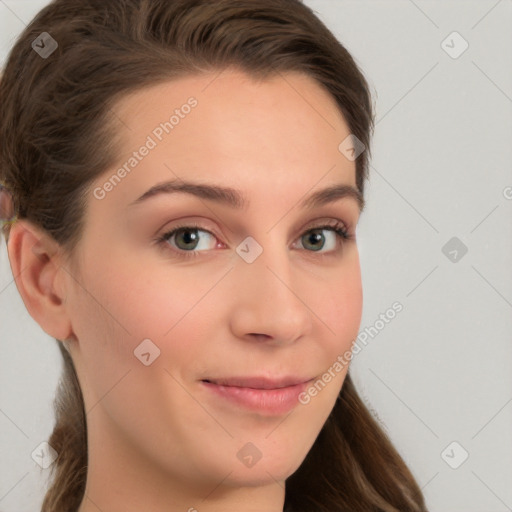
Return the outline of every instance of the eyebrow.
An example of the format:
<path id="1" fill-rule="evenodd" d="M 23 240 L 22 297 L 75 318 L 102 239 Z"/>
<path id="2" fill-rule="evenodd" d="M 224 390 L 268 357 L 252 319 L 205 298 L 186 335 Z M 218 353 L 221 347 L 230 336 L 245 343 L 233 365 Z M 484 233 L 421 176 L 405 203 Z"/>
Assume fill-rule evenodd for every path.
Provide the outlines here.
<path id="1" fill-rule="evenodd" d="M 180 179 L 160 183 L 155 185 L 149 189 L 137 199 L 128 205 L 128 207 L 138 205 L 151 198 L 161 194 L 186 193 L 201 198 L 217 202 L 239 210 L 244 209 L 250 204 L 247 198 L 238 190 L 228 187 L 223 186 L 185 181 Z M 356 201 L 361 212 L 365 204 L 364 198 L 357 188 L 346 184 L 336 184 L 317 191 L 309 195 L 298 204 L 300 208 L 312 209 L 345 198 L 350 198 Z"/>

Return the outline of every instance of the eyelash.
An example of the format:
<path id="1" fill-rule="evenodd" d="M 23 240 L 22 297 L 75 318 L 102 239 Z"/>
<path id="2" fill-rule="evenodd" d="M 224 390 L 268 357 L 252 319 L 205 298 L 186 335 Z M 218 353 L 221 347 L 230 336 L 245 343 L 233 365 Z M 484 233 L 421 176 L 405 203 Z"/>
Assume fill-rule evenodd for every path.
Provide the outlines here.
<path id="1" fill-rule="evenodd" d="M 169 245 L 169 239 L 181 229 L 194 230 L 198 230 L 206 232 L 216 238 L 217 238 L 215 234 L 199 225 L 193 222 L 176 226 L 170 231 L 167 232 L 158 237 L 155 241 L 159 246 L 164 245 L 172 251 L 176 256 L 184 259 L 197 257 L 202 251 L 195 250 L 187 251 L 176 249 Z M 331 223 L 333 224 L 323 224 L 308 228 L 301 236 L 312 231 L 321 230 L 329 230 L 336 233 L 339 241 L 337 251 L 322 252 L 317 255 L 321 258 L 327 256 L 331 253 L 336 252 L 340 249 L 340 245 L 342 246 L 347 242 L 355 239 L 355 235 L 351 234 L 342 222 L 336 220 Z M 306 251 L 315 254 L 316 251 Z"/>

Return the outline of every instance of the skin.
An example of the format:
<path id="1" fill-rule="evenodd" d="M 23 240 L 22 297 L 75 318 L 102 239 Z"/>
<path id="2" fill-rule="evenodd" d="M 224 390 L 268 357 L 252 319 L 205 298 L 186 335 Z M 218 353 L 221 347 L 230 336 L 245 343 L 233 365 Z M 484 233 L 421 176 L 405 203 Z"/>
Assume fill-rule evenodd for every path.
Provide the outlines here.
<path id="1" fill-rule="evenodd" d="M 86 494 L 78 512 L 259 511 L 277 512 L 283 509 L 286 479 L 299 468 L 332 409 L 346 376 L 347 366 L 306 405 L 298 404 L 289 414 L 277 415 L 247 410 L 207 391 L 199 380 L 212 376 L 254 375 L 319 377 L 351 346 L 359 331 L 362 309 L 362 285 L 356 240 L 343 241 L 332 230 L 324 230 L 318 253 L 308 245 L 308 231 L 336 218 L 354 234 L 361 210 L 350 196 L 311 210 L 297 208 L 304 196 L 332 184 L 355 185 L 355 162 L 347 159 L 337 148 L 350 132 L 332 97 L 311 78 L 297 73 L 287 73 L 259 82 L 234 69 L 154 85 L 125 98 L 114 108 L 123 142 L 123 155 L 90 188 L 101 186 L 169 115 L 194 95 L 199 104 L 101 201 L 89 194 L 83 234 L 75 257 L 69 259 L 49 237 L 24 219 L 14 223 L 8 247 L 13 274 L 29 313 L 49 335 L 66 343 L 76 365 L 87 412 L 89 459 Z M 162 194 L 131 208 L 127 206 L 153 185 L 177 177 L 232 187 L 240 190 L 251 203 L 244 211 L 186 194 Z M 177 220 L 201 223 L 199 256 L 184 260 L 184 240 L 155 245 L 154 240 L 177 225 Z M 143 339 L 151 339 L 161 354 L 147 367 L 133 353 Z M 250 265 L 235 250 L 249 235 L 264 249 Z M 252 468 L 241 463 L 236 453 L 250 441 L 263 456 Z"/>

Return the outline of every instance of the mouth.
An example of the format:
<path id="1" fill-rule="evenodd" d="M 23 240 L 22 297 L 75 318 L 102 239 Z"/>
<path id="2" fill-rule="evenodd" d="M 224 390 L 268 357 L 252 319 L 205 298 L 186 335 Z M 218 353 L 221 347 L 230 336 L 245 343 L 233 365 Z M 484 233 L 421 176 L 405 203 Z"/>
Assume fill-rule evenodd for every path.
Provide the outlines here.
<path id="1" fill-rule="evenodd" d="M 237 408 L 241 408 L 267 416 L 278 416 L 289 412 L 299 404 L 299 396 L 314 378 L 288 377 L 273 379 L 262 377 L 235 377 L 233 378 L 205 379 L 201 380 L 202 386 L 210 393 L 209 397 L 217 403 L 228 404 Z"/>
<path id="2" fill-rule="evenodd" d="M 276 389 L 280 389 L 297 385 L 311 381 L 311 378 L 291 377 L 284 377 L 272 379 L 264 377 L 233 377 L 231 378 L 207 379 L 203 379 L 202 382 L 204 382 L 221 386 L 247 388 L 265 390 Z"/>

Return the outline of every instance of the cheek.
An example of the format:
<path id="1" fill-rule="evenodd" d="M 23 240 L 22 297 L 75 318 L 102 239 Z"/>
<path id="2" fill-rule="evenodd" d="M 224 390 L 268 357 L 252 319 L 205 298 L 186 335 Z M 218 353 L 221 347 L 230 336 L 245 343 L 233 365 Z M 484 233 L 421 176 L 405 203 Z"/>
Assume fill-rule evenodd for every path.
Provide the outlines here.
<path id="1" fill-rule="evenodd" d="M 97 395 L 101 396 L 129 371 L 131 372 L 122 387 L 128 390 L 130 381 L 137 379 L 139 390 L 156 391 L 160 386 L 180 392 L 179 386 L 168 373 L 182 381 L 188 373 L 200 369 L 200 361 L 204 360 L 204 343 L 210 339 L 213 331 L 218 325 L 218 311 L 222 304 L 219 295 L 220 288 L 213 289 L 220 277 L 211 272 L 195 271 L 191 280 L 191 271 L 162 272 L 158 267 L 132 265 L 125 259 L 123 266 L 99 269 L 91 263 L 87 277 L 88 293 L 82 293 L 76 313 L 79 340 L 88 340 L 83 352 L 84 365 Z M 150 365 L 145 366 L 137 355 L 144 359 L 143 353 L 149 353 Z M 162 375 L 163 383 L 157 380 L 155 374 Z"/>
<path id="2" fill-rule="evenodd" d="M 171 263 L 162 262 L 158 263 L 142 264 L 141 258 L 124 253 L 123 258 L 113 250 L 109 256 L 90 253 L 87 258 L 87 266 L 81 279 L 86 285 L 86 292 L 80 287 L 76 290 L 79 297 L 74 313 L 79 319 L 88 316 L 91 320 L 98 312 L 101 317 L 102 325 L 95 326 L 86 324 L 85 327 L 100 335 L 106 329 L 116 333 L 117 341 L 123 339 L 132 349 L 145 338 L 161 339 L 182 323 L 188 321 L 188 314 L 198 306 L 202 298 L 214 285 L 218 277 L 211 272 L 203 272 L 199 269 L 192 271 L 188 269 L 173 268 Z"/>
<path id="3" fill-rule="evenodd" d="M 190 315 L 198 309 L 207 316 L 209 310 L 205 306 L 219 290 L 212 290 L 225 270 L 214 271 L 206 266 L 194 268 L 173 268 L 172 263 L 141 267 L 127 265 L 122 269 L 117 269 L 115 279 L 117 283 L 114 291 L 107 291 L 109 300 L 122 318 L 126 326 L 136 337 L 143 338 L 153 336 L 160 339 L 169 337 L 179 327 L 190 322 Z"/>
<path id="4" fill-rule="evenodd" d="M 308 295 L 309 306 L 321 319 L 325 325 L 326 332 L 325 341 L 329 354 L 335 357 L 349 348 L 352 342 L 357 336 L 362 316 L 363 294 L 359 262 L 357 254 L 352 254 L 346 265 L 340 268 L 338 273 L 333 272 L 331 278 L 326 278 L 317 288 L 317 292 L 313 295 Z"/>
<path id="5" fill-rule="evenodd" d="M 359 329 L 362 315 L 363 297 L 361 278 L 359 267 L 356 267 L 345 279 L 340 289 L 333 291 L 332 303 L 333 305 L 332 313 L 334 317 L 333 321 L 337 329 L 340 333 L 353 335 L 352 339 L 356 336 Z"/>

